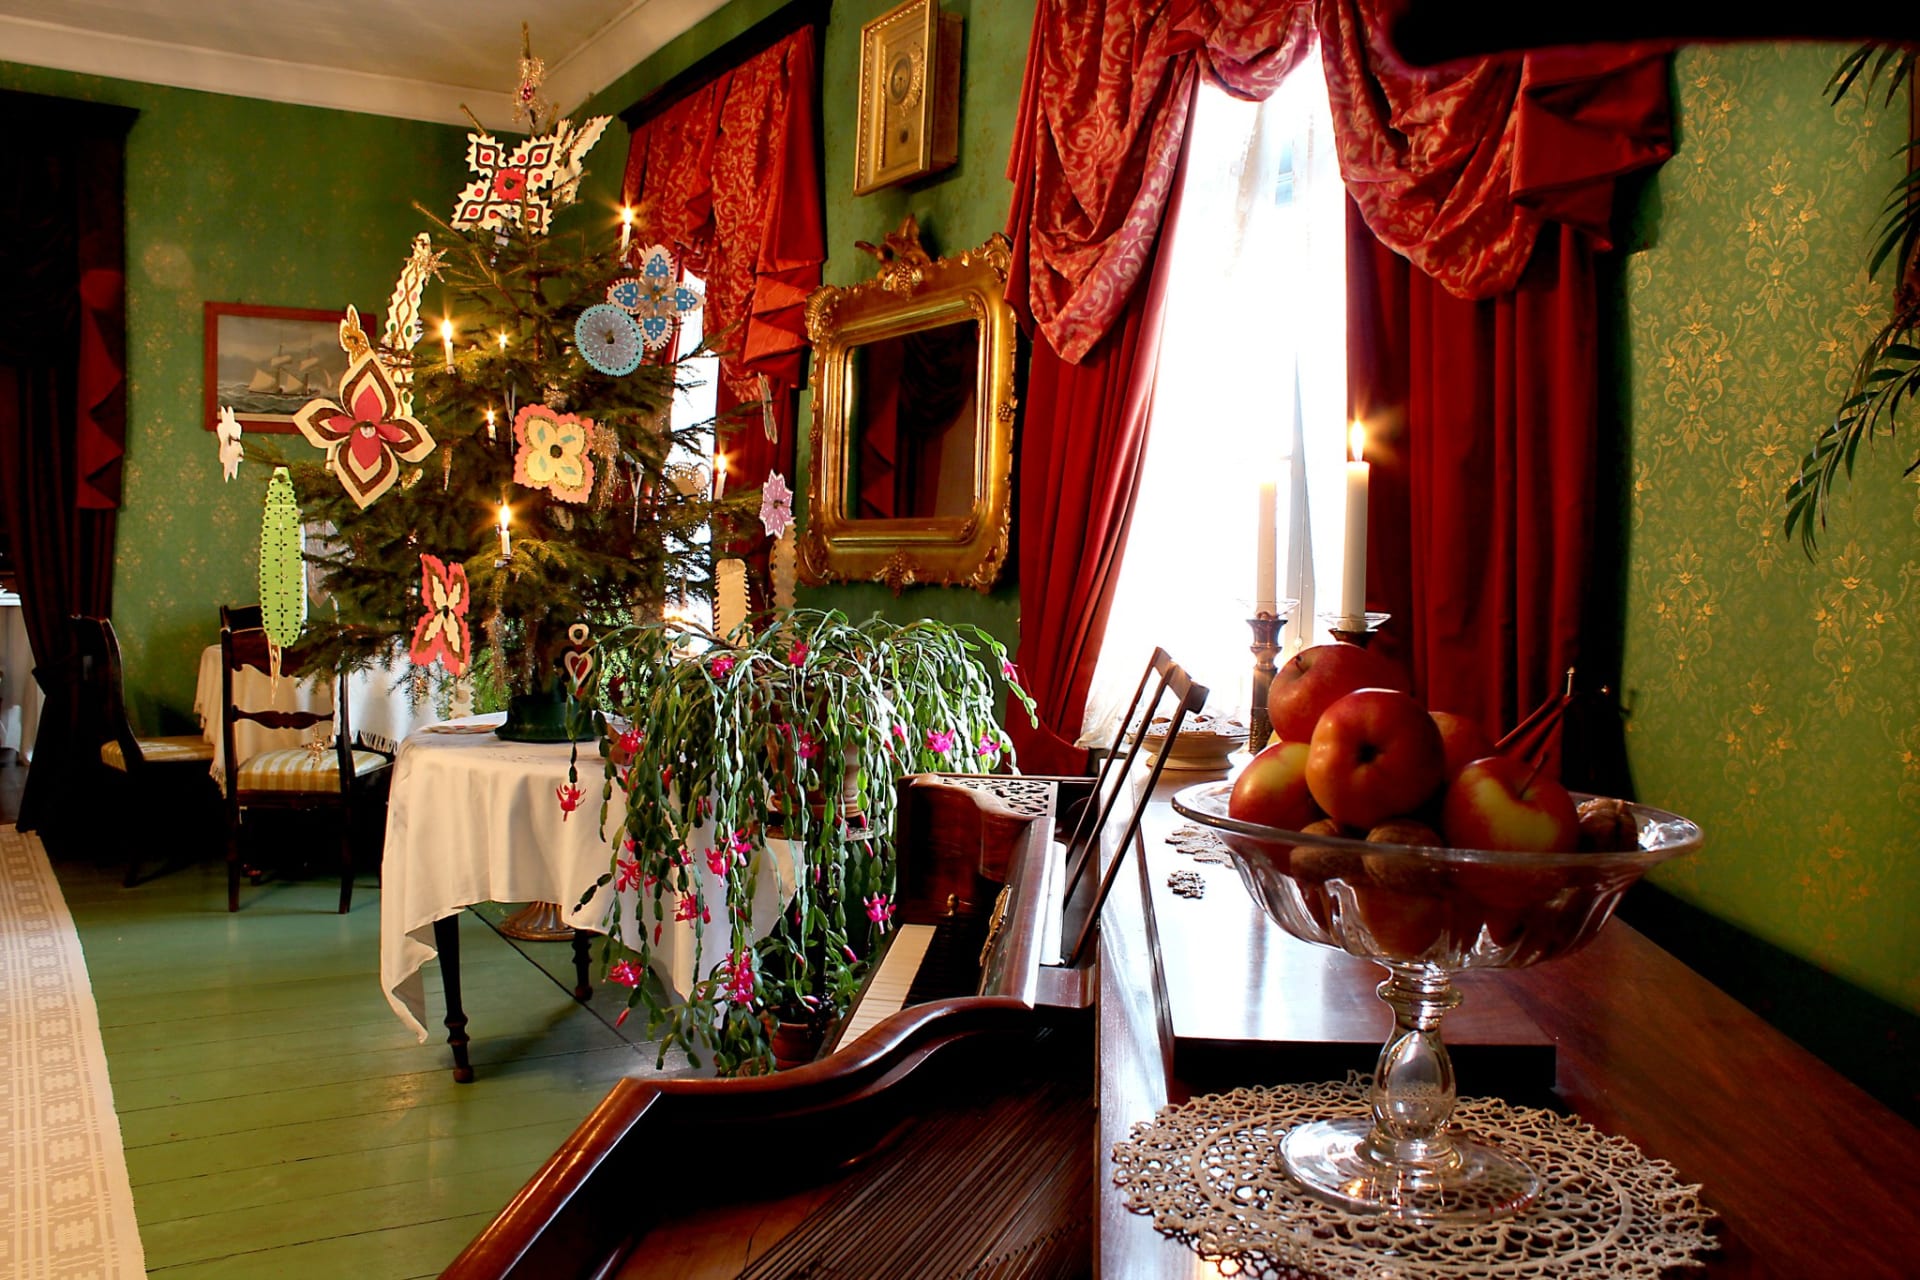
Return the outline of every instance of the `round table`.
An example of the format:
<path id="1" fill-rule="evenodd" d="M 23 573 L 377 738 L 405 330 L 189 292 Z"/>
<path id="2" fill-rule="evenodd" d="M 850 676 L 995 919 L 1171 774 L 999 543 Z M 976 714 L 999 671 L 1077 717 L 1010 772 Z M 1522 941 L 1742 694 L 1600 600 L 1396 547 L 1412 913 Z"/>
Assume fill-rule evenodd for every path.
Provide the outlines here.
<path id="1" fill-rule="evenodd" d="M 624 796 L 616 787 L 607 795 L 595 742 L 577 743 L 582 800 L 574 811 L 564 810 L 559 797 L 576 744 L 506 741 L 492 732 L 505 718 L 500 712 L 426 726 L 406 735 L 396 756 L 389 796 L 381 900 L 381 975 L 390 1006 L 424 1043 L 427 1036 L 422 965 L 434 958 L 447 931 L 434 928 L 478 901 L 559 903 L 559 919 L 567 929 L 604 932 L 616 899 L 621 903 L 621 940 L 637 948 L 643 929 L 662 928 L 654 954 L 656 972 L 675 990 L 684 991 L 726 957 L 725 925 L 704 947 L 693 923 L 657 918 L 636 890 L 595 885 L 612 865 L 612 850 L 624 813 Z M 756 939 L 770 932 L 795 885 L 794 850 L 783 840 L 768 840 L 752 912 Z M 709 902 L 724 901 L 724 886 L 698 861 L 701 896 Z M 689 847 L 704 848 L 698 827 Z"/>

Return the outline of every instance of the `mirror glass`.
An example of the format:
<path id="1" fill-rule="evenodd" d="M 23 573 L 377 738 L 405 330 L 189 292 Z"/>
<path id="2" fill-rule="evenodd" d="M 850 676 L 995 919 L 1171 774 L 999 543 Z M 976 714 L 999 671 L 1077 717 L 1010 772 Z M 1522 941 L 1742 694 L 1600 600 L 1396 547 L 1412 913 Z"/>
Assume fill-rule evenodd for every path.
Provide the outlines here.
<path id="1" fill-rule="evenodd" d="M 850 520 L 969 515 L 974 505 L 979 347 L 977 323 L 967 320 L 850 347 L 846 391 L 851 445 L 843 515 Z"/>

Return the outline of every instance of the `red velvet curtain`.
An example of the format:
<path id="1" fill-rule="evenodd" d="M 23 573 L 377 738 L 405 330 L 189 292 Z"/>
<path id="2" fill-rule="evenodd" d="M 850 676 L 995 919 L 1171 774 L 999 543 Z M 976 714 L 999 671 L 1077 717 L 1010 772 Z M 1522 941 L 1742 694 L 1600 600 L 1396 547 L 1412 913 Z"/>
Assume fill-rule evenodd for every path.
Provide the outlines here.
<path id="1" fill-rule="evenodd" d="M 68 618 L 75 613 L 104 616 L 110 613 L 115 523 L 125 431 L 124 145 L 137 113 L 133 109 L 2 92 L 0 102 L 23 136 L 0 187 L 0 280 L 7 281 L 9 306 L 0 310 L 0 513 L 18 572 L 24 619 L 46 698 L 18 822 L 57 843 L 60 820 L 77 813 L 87 727 L 79 724 L 70 676 Z"/>
<path id="2" fill-rule="evenodd" d="M 1481 302 L 1458 299 L 1382 245 L 1355 215 L 1349 225 L 1349 374 L 1354 414 L 1372 426 L 1368 602 L 1396 618 L 1375 643 L 1405 663 L 1431 706 L 1474 716 L 1497 738 L 1562 687 L 1566 670 L 1581 663 L 1594 535 L 1594 485 L 1600 436 L 1593 247 L 1581 233 L 1548 226 L 1517 288 Z"/>
<path id="3" fill-rule="evenodd" d="M 1051 366 L 1083 363 L 1119 330 L 1157 237 L 1184 131 L 1193 76 L 1203 73 L 1242 97 L 1264 97 L 1316 38 L 1320 38 L 1344 180 L 1375 242 L 1418 265 L 1421 281 L 1454 300 L 1514 295 L 1546 225 L 1574 227 L 1563 246 L 1577 254 L 1603 242 L 1614 177 L 1668 155 L 1664 50 L 1644 45 L 1597 56 L 1552 52 L 1427 71 L 1404 67 L 1385 44 L 1391 0 L 1298 0 L 1290 4 L 1041 0 L 1008 170 L 1016 186 L 1009 230 L 1016 252 L 1009 294 L 1037 332 L 1021 451 L 1021 664 L 1055 739 L 1074 737 L 1110 603 L 1111 573 L 1061 591 L 1045 548 L 1071 547 L 1080 562 L 1118 562 L 1110 543 L 1122 537 L 1138 465 L 1120 369 L 1074 385 Z M 1392 269 L 1353 276 L 1350 327 L 1352 399 L 1401 455 L 1376 467 L 1369 557 L 1371 594 L 1398 614 L 1410 655 L 1448 621 L 1420 614 L 1451 588 L 1434 580 L 1413 603 L 1412 541 L 1438 556 L 1478 542 L 1473 503 L 1451 503 L 1425 490 L 1460 471 L 1405 464 L 1411 446 L 1477 458 L 1477 433 L 1495 430 L 1490 405 L 1510 412 L 1509 472 L 1473 472 L 1475 486 L 1509 484 L 1553 495 L 1544 529 L 1515 516 L 1516 533 L 1492 544 L 1471 570 L 1511 579 L 1512 609 L 1485 624 L 1503 632 L 1523 610 L 1553 637 L 1472 669 L 1455 661 L 1415 663 L 1428 682 L 1471 681 L 1459 700 L 1497 726 L 1508 700 L 1522 696 L 1517 666 L 1569 649 L 1581 619 L 1554 603 L 1581 582 L 1591 535 L 1590 465 L 1595 429 L 1591 263 L 1562 260 L 1558 235 L 1545 306 L 1570 344 L 1584 343 L 1587 374 L 1558 392 L 1528 385 L 1527 348 L 1461 365 L 1457 372 L 1485 417 L 1460 419 L 1460 431 L 1427 436 L 1428 400 L 1409 400 L 1411 362 L 1447 372 L 1447 352 L 1426 345 L 1461 321 L 1434 302 L 1432 324 L 1417 324 Z M 1026 490 L 1063 484 L 1086 493 L 1036 528 Z M 1550 537 L 1559 551 L 1547 570 L 1502 567 L 1514 544 Z M 1460 391 L 1450 382 L 1435 393 L 1450 421 Z M 1110 342 L 1108 359 L 1149 359 L 1147 352 Z M 1522 307 L 1518 324 L 1531 324 L 1537 307 Z"/>
<path id="4" fill-rule="evenodd" d="M 1477 717 L 1496 738 L 1562 688 L 1567 668 L 1581 666 L 1593 595 L 1600 362 L 1594 253 L 1607 248 L 1615 178 L 1661 161 L 1671 152 L 1664 51 L 1647 45 L 1586 54 L 1558 51 L 1440 71 L 1410 71 L 1385 46 L 1373 6 L 1330 0 L 1319 9 L 1327 72 L 1349 194 L 1349 380 L 1351 412 L 1370 426 L 1369 605 L 1396 617 L 1376 643 L 1408 665 L 1416 687 L 1434 706 Z"/>
<path id="5" fill-rule="evenodd" d="M 666 243 L 706 285 L 704 318 L 707 334 L 724 334 L 718 400 L 730 486 L 757 487 L 775 470 L 791 481 L 794 461 L 794 392 L 802 378 L 806 359 L 805 301 L 820 281 L 825 252 L 816 109 L 819 82 L 815 30 L 805 26 L 693 91 L 634 129 L 623 184 L 623 198 L 636 209 L 636 246 Z M 751 559 L 763 585 L 766 542 L 755 523 L 732 539 L 728 549 Z M 762 378 L 772 401 L 775 435 L 770 440 L 753 405 L 762 399 Z"/>

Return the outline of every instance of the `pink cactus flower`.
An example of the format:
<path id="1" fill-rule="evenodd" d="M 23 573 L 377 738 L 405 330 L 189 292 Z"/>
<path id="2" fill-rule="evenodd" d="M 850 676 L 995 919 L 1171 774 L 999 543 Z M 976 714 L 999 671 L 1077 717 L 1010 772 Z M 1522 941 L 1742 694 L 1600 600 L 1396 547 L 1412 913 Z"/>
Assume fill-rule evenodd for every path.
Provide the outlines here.
<path id="1" fill-rule="evenodd" d="M 736 1005 L 745 1005 L 751 1002 L 755 987 L 755 977 L 750 952 L 743 949 L 733 953 L 724 964 L 727 977 L 726 987 L 729 999 Z"/>
<path id="2" fill-rule="evenodd" d="M 616 861 L 616 869 L 615 888 L 617 892 L 623 892 L 638 886 L 642 875 L 641 866 L 637 860 L 622 858 Z"/>
<path id="3" fill-rule="evenodd" d="M 708 850 L 706 856 L 707 864 L 711 873 L 716 876 L 724 876 L 732 863 L 732 859 L 728 849 L 717 846 Z"/>
<path id="4" fill-rule="evenodd" d="M 676 922 L 688 922 L 694 919 L 699 913 L 699 904 L 693 895 L 682 895 L 678 898 L 674 918 Z"/>
<path id="5" fill-rule="evenodd" d="M 637 987 L 643 978 L 643 970 L 631 960 L 623 959 L 611 966 L 607 975 L 609 980 L 629 987 Z"/>
<path id="6" fill-rule="evenodd" d="M 887 930 L 894 912 L 894 904 L 890 902 L 886 894 L 874 894 L 865 899 L 868 919 L 883 933 Z"/>
<path id="7" fill-rule="evenodd" d="M 989 735 L 983 734 L 978 745 L 977 752 L 983 758 L 990 759 L 996 757 L 1000 752 L 1000 744 Z"/>
<path id="8" fill-rule="evenodd" d="M 805 661 L 810 651 L 808 646 L 803 642 L 796 642 L 790 650 L 787 659 L 790 665 L 799 666 Z"/>
<path id="9" fill-rule="evenodd" d="M 629 728 L 619 734 L 617 740 L 618 747 L 627 754 L 631 755 L 639 751 L 644 737 L 642 730 L 635 728 Z"/>
<path id="10" fill-rule="evenodd" d="M 725 678 L 735 666 L 735 660 L 731 655 L 723 654 L 714 658 L 710 665 L 711 674 L 716 678 Z"/>
<path id="11" fill-rule="evenodd" d="M 953 750 L 958 743 L 959 734 L 955 731 L 937 730 L 928 730 L 926 737 L 926 749 L 936 754 L 946 754 Z"/>
<path id="12" fill-rule="evenodd" d="M 812 760 L 818 757 L 820 753 L 820 743 L 810 735 L 803 732 L 799 736 L 797 751 L 799 758 L 803 760 Z"/>
<path id="13" fill-rule="evenodd" d="M 556 792 L 563 815 L 563 821 L 580 806 L 583 794 L 581 788 L 576 785 L 566 784 L 556 788 Z"/>

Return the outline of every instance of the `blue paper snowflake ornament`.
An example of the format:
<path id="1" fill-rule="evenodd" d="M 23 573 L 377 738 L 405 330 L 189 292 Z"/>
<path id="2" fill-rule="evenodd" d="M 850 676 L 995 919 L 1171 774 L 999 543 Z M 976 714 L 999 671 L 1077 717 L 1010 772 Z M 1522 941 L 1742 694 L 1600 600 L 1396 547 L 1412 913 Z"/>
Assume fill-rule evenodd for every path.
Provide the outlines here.
<path id="1" fill-rule="evenodd" d="M 677 282 L 677 268 L 668 250 L 663 245 L 654 245 L 646 251 L 639 276 L 623 278 L 608 288 L 607 303 L 623 309 L 632 315 L 639 328 L 646 350 L 655 351 L 666 345 L 680 316 L 700 309 L 703 300 L 698 292 Z"/>
<path id="2" fill-rule="evenodd" d="M 632 373 L 640 364 L 643 353 L 642 333 L 632 317 L 617 305 L 597 304 L 585 309 L 576 322 L 575 340 L 582 357 L 595 369 L 604 374 L 617 377 Z"/>

